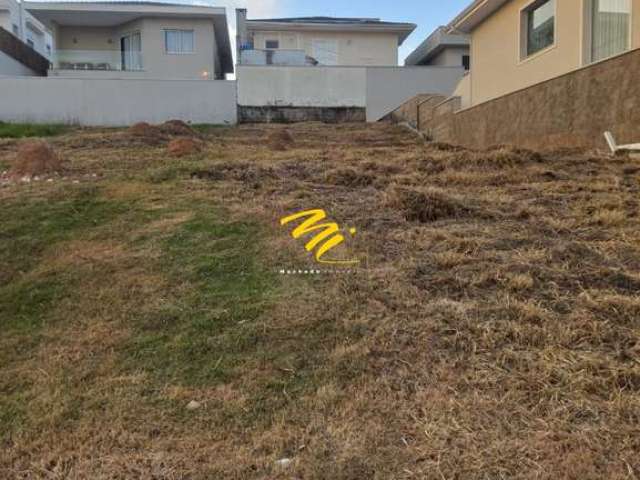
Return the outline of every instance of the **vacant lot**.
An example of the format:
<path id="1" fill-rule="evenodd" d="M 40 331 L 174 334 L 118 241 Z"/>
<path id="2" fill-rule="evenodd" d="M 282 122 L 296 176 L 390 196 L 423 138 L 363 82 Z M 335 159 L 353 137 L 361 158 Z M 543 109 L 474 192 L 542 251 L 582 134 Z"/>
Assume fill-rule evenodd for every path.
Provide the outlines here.
<path id="1" fill-rule="evenodd" d="M 304 124 L 295 126 L 200 129 L 199 152 L 178 158 L 168 155 L 166 135 L 153 131 L 72 131 L 48 140 L 65 163 L 62 174 L 28 182 L 3 180 L 0 192 L 0 479 L 121 479 L 636 479 L 640 477 L 640 162 L 583 151 L 528 152 L 505 147 L 477 153 L 424 142 L 398 126 Z M 359 231 L 330 255 L 362 260 L 350 274 L 339 268 L 317 275 L 281 275 L 280 270 L 319 267 L 278 220 L 285 215 L 314 208 L 325 209 L 332 220 Z M 21 140 L 0 140 L 0 172 L 11 168 Z"/>

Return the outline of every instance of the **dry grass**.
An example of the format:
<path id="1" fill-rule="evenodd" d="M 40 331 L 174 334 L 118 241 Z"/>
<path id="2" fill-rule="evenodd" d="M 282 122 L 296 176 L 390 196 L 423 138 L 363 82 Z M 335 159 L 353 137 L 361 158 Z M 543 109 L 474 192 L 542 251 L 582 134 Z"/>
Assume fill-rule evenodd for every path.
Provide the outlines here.
<path id="1" fill-rule="evenodd" d="M 300 124 L 285 128 L 294 141 L 274 150 L 271 139 L 283 135 L 279 126 L 249 126 L 205 132 L 199 158 L 167 159 L 162 147 L 117 131 L 77 132 L 51 141 L 77 175 L 99 172 L 97 186 L 11 185 L 0 188 L 0 197 L 9 207 L 2 218 L 7 234 L 0 234 L 0 312 L 6 323 L 0 346 L 0 477 L 7 478 L 444 479 L 632 479 L 640 477 L 640 182 L 638 160 L 575 150 L 533 152 L 502 146 L 482 152 L 420 142 L 404 129 L 387 126 Z M 361 258 L 356 273 L 314 276 L 275 276 L 278 269 L 315 266 L 302 248 L 277 222 L 284 214 L 320 207 L 344 227 L 355 226 L 359 231 L 337 255 Z M 7 159 L 17 146 L 7 143 Z M 200 408 L 185 408 L 194 399 Z"/>

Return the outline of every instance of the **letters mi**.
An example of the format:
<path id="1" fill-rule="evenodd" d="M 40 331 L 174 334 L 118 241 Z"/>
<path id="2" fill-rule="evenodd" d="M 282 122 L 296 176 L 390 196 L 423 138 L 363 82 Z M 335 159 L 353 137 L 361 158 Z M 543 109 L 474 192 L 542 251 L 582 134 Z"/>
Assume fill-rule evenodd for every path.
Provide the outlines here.
<path id="1" fill-rule="evenodd" d="M 308 252 L 314 252 L 314 257 L 317 262 L 322 264 L 343 265 L 354 265 L 360 262 L 356 259 L 348 260 L 343 260 L 329 259 L 325 258 L 330 251 L 345 242 L 345 233 L 336 222 L 329 221 L 324 223 L 319 223 L 327 218 L 326 211 L 319 209 L 300 212 L 283 218 L 280 221 L 281 227 L 299 220 L 304 220 L 290 233 L 295 240 L 311 234 L 314 234 L 306 244 L 305 247 Z M 356 232 L 356 228 L 351 228 L 347 230 L 351 236 L 355 236 Z"/>

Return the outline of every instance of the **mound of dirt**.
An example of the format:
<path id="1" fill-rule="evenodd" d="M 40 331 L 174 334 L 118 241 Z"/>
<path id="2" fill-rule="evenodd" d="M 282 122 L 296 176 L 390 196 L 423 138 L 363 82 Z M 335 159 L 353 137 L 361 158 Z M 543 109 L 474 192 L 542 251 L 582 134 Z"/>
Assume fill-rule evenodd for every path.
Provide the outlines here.
<path id="1" fill-rule="evenodd" d="M 167 147 L 168 154 L 174 157 L 182 157 L 202 152 L 204 146 L 202 141 L 193 138 L 187 137 L 183 137 L 181 138 L 177 138 L 170 141 Z"/>
<path id="2" fill-rule="evenodd" d="M 465 216 L 471 213 L 471 209 L 463 205 L 457 200 L 450 197 L 442 193 L 434 191 L 428 191 L 424 192 L 410 189 L 395 189 L 390 193 L 388 202 L 389 206 L 403 212 L 405 220 L 412 222 L 428 223 L 450 218 L 457 218 Z"/>
<path id="3" fill-rule="evenodd" d="M 147 144 L 158 144 L 165 140 L 165 135 L 162 129 L 156 126 L 151 125 L 145 122 L 140 122 L 131 126 L 127 131 L 130 136 Z"/>
<path id="4" fill-rule="evenodd" d="M 273 151 L 285 151 L 293 146 L 295 142 L 293 135 L 288 130 L 284 129 L 279 129 L 270 133 L 268 139 L 268 143 Z"/>
<path id="5" fill-rule="evenodd" d="M 195 137 L 199 136 L 198 132 L 192 128 L 189 124 L 181 120 L 169 120 L 163 124 L 159 127 L 161 131 L 169 135 L 176 136 L 191 136 Z"/>
<path id="6" fill-rule="evenodd" d="M 37 141 L 30 141 L 22 143 L 19 147 L 14 165 L 10 172 L 10 176 L 19 177 L 32 177 L 62 172 L 62 163 L 59 157 L 48 143 L 44 141 L 39 140 Z"/>
<path id="7" fill-rule="evenodd" d="M 344 169 L 340 169 L 328 172 L 326 179 L 327 183 L 334 185 L 354 188 L 371 186 L 374 182 L 376 177 L 362 172 L 359 172 L 351 168 L 346 168 Z"/>

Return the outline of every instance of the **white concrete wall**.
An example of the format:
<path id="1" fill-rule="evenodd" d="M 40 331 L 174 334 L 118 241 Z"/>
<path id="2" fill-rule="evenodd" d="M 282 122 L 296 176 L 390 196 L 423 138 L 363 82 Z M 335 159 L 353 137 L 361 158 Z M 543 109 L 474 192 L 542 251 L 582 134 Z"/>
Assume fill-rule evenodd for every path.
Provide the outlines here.
<path id="1" fill-rule="evenodd" d="M 367 103 L 367 121 L 374 122 L 379 120 L 413 97 L 420 94 L 436 94 L 448 96 L 452 94 L 464 73 L 463 67 L 420 67 L 376 68 L 368 68 L 366 89 Z"/>
<path id="2" fill-rule="evenodd" d="M 308 67 L 258 66 L 238 66 L 238 103 L 242 106 L 284 106 L 307 107 L 366 107 L 366 68 L 358 67 Z"/>
<path id="3" fill-rule="evenodd" d="M 66 123 L 87 126 L 123 126 L 142 121 L 158 123 L 171 119 L 177 119 L 197 123 L 224 124 L 236 124 L 237 118 L 236 83 L 231 81 L 176 80 L 114 80 L 8 77 L 0 77 L 0 121 L 38 123 Z"/>
<path id="4" fill-rule="evenodd" d="M 463 67 L 324 67 L 238 66 L 238 105 L 255 107 L 264 106 L 324 107 L 367 107 L 367 121 L 377 121 L 417 94 L 434 94 L 449 95 L 453 92 L 464 72 Z"/>
<path id="5" fill-rule="evenodd" d="M 6 54 L 0 50 L 0 75 L 21 76 L 37 76 L 36 72 L 35 72 L 30 69 Z M 2 99 L 2 95 L 0 93 L 0 100 Z"/>

